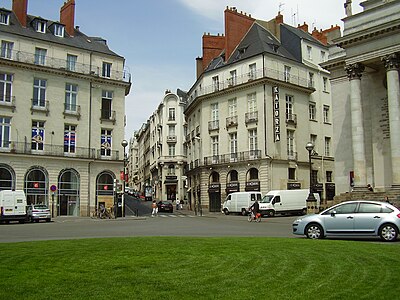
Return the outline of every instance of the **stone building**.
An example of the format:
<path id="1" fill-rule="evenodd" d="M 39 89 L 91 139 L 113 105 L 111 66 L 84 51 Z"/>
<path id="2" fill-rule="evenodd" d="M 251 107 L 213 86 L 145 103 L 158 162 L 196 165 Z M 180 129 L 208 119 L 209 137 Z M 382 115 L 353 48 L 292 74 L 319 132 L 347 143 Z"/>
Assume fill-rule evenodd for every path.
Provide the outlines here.
<path id="1" fill-rule="evenodd" d="M 235 8 L 226 8 L 225 13 L 225 34 L 217 35 L 203 34 L 203 57 L 197 59 L 197 80 L 188 92 L 188 101 L 185 109 L 186 127 L 188 198 L 192 206 L 220 212 L 221 203 L 228 193 L 239 191 L 260 191 L 264 194 L 273 189 L 288 189 L 309 188 L 310 169 L 309 154 L 305 147 L 310 140 L 315 146 L 312 156 L 312 187 L 325 199 L 332 199 L 335 193 L 332 144 L 333 135 L 329 73 L 318 65 L 327 60 L 328 52 L 327 42 L 341 30 L 336 26 L 326 31 L 314 31 L 310 35 L 306 23 L 297 28 L 284 24 L 282 14 L 269 21 L 257 20 Z"/>
<path id="2" fill-rule="evenodd" d="M 29 203 L 43 203 L 49 205 L 54 215 L 88 216 L 100 202 L 111 207 L 114 201 L 113 181 L 120 177 L 120 173 L 123 169 L 123 149 L 120 142 L 124 139 L 125 116 L 125 97 L 129 92 L 131 84 L 129 74 L 125 72 L 124 58 L 110 50 L 106 41 L 100 38 L 87 36 L 75 26 L 75 0 L 67 0 L 60 10 L 60 21 L 53 21 L 27 14 L 28 0 L 12 0 L 12 10 L 0 7 L 0 41 L 1 45 L 0 66 L 0 189 L 17 189 L 25 191 Z"/>
<path id="3" fill-rule="evenodd" d="M 367 184 L 372 186 L 379 199 L 383 199 L 387 192 L 392 199 L 396 198 L 399 192 L 400 184 L 400 137 L 398 133 L 400 129 L 400 98 L 399 75 L 400 35 L 400 1 L 371 0 L 360 2 L 363 10 L 356 14 L 352 14 L 351 1 L 347 0 L 345 5 L 347 16 L 343 19 L 344 23 L 343 36 L 335 40 L 336 45 L 330 48 L 330 60 L 322 65 L 331 71 L 331 79 L 332 93 L 335 100 L 333 107 L 333 121 L 334 125 L 333 148 L 335 156 L 335 180 L 338 194 L 353 191 L 367 192 Z M 368 195 L 369 199 L 374 195 Z"/>

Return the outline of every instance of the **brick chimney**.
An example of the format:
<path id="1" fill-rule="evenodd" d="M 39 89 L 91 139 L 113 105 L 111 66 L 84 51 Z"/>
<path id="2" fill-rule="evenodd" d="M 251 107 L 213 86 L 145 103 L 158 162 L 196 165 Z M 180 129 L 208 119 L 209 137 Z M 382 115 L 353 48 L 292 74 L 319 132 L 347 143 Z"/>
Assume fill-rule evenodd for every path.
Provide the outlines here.
<path id="1" fill-rule="evenodd" d="M 296 28 L 303 30 L 303 31 L 308 33 L 308 25 L 305 21 L 303 24 L 303 25 L 298 24 L 298 27 Z"/>
<path id="2" fill-rule="evenodd" d="M 12 10 L 16 16 L 20 23 L 23 27 L 26 27 L 27 23 L 27 12 L 28 0 L 13 0 L 12 5 Z"/>
<path id="3" fill-rule="evenodd" d="M 209 64 L 215 57 L 219 56 L 224 49 L 225 43 L 225 36 L 223 35 L 217 35 L 217 36 L 204 33 L 202 40 L 203 46 L 202 66 L 203 70 L 201 71 L 204 71 Z"/>
<path id="4" fill-rule="evenodd" d="M 75 24 L 74 25 L 75 15 L 75 0 L 67 0 L 61 8 L 60 11 L 60 23 L 64 24 L 66 29 L 66 31 L 70 36 L 74 36 L 74 32 L 75 32 L 74 28 Z"/>
<path id="5" fill-rule="evenodd" d="M 255 21 L 255 19 L 245 13 L 240 12 L 240 14 L 235 7 L 231 8 L 227 7 L 225 11 L 225 47 L 226 53 L 225 57 L 227 61 L 234 50 L 248 31 Z"/>

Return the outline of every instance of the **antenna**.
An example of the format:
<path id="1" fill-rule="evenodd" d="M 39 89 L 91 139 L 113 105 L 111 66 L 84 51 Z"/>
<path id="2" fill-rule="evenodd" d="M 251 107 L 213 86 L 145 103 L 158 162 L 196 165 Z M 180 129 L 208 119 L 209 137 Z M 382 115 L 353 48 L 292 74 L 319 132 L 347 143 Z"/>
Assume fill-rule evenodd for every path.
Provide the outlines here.
<path id="1" fill-rule="evenodd" d="M 293 10 L 291 10 L 292 14 L 291 13 L 292 21 L 292 26 L 296 27 L 296 17 L 297 13 L 293 13 Z"/>
<path id="2" fill-rule="evenodd" d="M 279 14 L 282 10 L 283 12 L 282 7 L 286 4 L 281 2 L 280 2 L 279 5 Z"/>

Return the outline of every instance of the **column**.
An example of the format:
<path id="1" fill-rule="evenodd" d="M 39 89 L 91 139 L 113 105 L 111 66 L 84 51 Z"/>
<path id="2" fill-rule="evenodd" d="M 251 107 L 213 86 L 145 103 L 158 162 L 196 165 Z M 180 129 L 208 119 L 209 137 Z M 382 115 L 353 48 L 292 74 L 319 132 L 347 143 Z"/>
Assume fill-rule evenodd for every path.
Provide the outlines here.
<path id="1" fill-rule="evenodd" d="M 390 134 L 391 152 L 392 174 L 392 188 L 396 189 L 400 189 L 400 136 L 399 132 L 400 128 L 400 101 L 399 70 L 399 54 L 392 54 L 381 58 L 387 71 L 387 86 L 388 100 L 389 120 Z"/>
<path id="2" fill-rule="evenodd" d="M 352 131 L 353 169 L 354 167 L 354 187 L 353 191 L 367 191 L 367 175 L 366 168 L 365 145 L 364 135 L 363 116 L 362 108 L 361 87 L 361 77 L 365 67 L 361 63 L 356 63 L 345 67 L 350 81 L 350 99 Z"/>

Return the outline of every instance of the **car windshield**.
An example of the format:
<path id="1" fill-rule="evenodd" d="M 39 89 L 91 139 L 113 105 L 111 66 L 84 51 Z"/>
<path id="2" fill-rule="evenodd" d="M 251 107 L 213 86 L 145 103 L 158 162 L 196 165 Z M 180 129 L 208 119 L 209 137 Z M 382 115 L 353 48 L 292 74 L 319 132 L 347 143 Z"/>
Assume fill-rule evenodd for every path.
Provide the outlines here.
<path id="1" fill-rule="evenodd" d="M 42 205 L 34 205 L 34 209 L 47 209 L 47 206 L 45 205 L 40 204 Z"/>
<path id="2" fill-rule="evenodd" d="M 274 196 L 272 195 L 266 195 L 262 198 L 261 203 L 270 203 Z"/>

